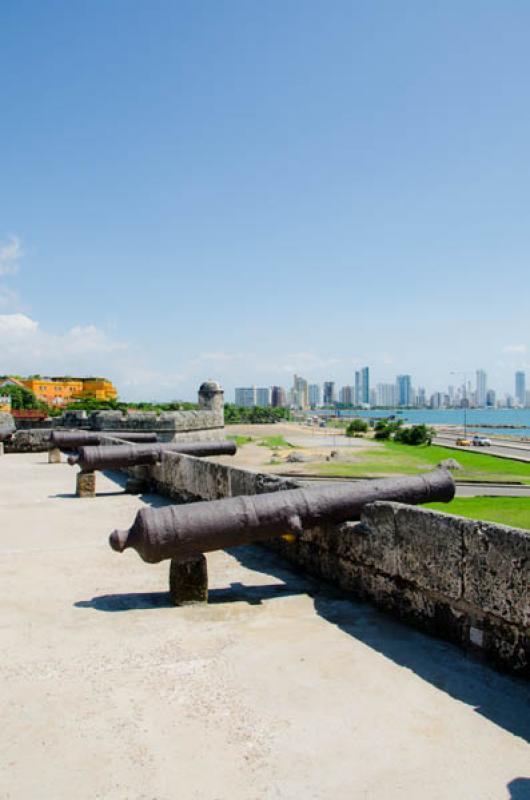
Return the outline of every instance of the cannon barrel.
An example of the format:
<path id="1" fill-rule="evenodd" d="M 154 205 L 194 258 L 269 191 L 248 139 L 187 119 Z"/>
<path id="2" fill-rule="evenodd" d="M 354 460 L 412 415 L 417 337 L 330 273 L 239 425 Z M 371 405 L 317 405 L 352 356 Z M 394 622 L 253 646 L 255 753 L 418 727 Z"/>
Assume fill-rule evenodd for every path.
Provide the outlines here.
<path id="1" fill-rule="evenodd" d="M 50 440 L 51 445 L 60 449 L 73 450 L 77 450 L 83 446 L 98 446 L 105 437 L 110 437 L 134 443 L 157 443 L 157 433 L 131 432 L 117 432 L 111 431 L 105 432 L 83 431 L 51 431 Z"/>
<path id="2" fill-rule="evenodd" d="M 185 560 L 209 551 L 243 545 L 288 533 L 299 534 L 304 529 L 324 523 L 337 523 L 359 519 L 364 505 L 379 500 L 394 501 L 411 504 L 439 501 L 448 502 L 454 497 L 455 486 L 451 475 L 442 469 L 417 476 L 362 481 L 347 487 L 328 486 L 319 488 L 298 489 L 164 507 L 160 509 L 144 508 L 138 512 L 131 528 L 127 530 L 115 530 L 110 536 L 109 545 L 118 552 L 130 547 L 136 550 L 144 561 L 155 563 L 165 559 Z"/>
<path id="3" fill-rule="evenodd" d="M 73 465 L 78 463 L 83 472 L 110 469 L 119 469 L 132 466 L 142 466 L 155 464 L 160 460 L 164 452 L 174 452 L 199 457 L 215 455 L 234 455 L 238 449 L 233 441 L 206 442 L 176 442 L 141 445 L 135 445 L 88 447 L 80 447 L 78 457 L 69 457 L 68 462 Z"/>

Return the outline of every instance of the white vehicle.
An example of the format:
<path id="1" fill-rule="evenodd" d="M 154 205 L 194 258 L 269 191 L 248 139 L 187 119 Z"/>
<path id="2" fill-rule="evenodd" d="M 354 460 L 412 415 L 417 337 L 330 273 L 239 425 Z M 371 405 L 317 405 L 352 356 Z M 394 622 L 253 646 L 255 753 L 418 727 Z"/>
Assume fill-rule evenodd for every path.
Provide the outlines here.
<path id="1" fill-rule="evenodd" d="M 472 442 L 473 446 L 491 446 L 491 440 L 488 438 L 476 435 L 473 438 Z"/>

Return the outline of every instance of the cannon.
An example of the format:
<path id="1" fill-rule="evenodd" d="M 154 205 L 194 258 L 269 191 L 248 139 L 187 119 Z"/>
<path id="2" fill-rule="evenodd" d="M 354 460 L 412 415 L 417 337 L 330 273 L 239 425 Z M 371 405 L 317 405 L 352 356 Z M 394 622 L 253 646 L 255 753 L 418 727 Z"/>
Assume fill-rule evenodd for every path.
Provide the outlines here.
<path id="1" fill-rule="evenodd" d="M 143 560 L 152 564 L 171 558 L 170 591 L 175 603 L 183 597 L 183 591 L 174 583 L 183 577 L 187 588 L 193 583 L 189 576 L 195 574 L 195 585 L 200 584 L 203 601 L 207 588 L 205 552 L 248 544 L 287 534 L 297 536 L 305 529 L 325 523 L 336 524 L 359 519 L 364 505 L 380 500 L 416 504 L 437 501 L 448 502 L 454 498 L 455 487 L 451 474 L 440 469 L 420 476 L 361 481 L 347 487 L 330 486 L 306 489 L 288 489 L 284 491 L 198 502 L 186 505 L 174 505 L 159 509 L 143 508 L 137 514 L 132 526 L 127 530 L 115 530 L 110 534 L 109 545 L 116 551 L 121 552 L 128 548 L 135 549 Z"/>
<path id="2" fill-rule="evenodd" d="M 201 457 L 215 455 L 234 455 L 237 451 L 237 446 L 233 441 L 206 442 L 177 442 L 149 444 L 126 444 L 118 446 L 94 446 L 80 447 L 77 456 L 70 456 L 67 461 L 72 465 L 78 464 L 82 470 L 77 474 L 76 485 L 76 494 L 80 497 L 95 497 L 95 471 L 119 469 L 135 466 L 148 466 L 158 463 L 165 452 L 172 452 Z M 148 482 L 141 478 L 130 478 L 125 489 L 130 493 L 140 493 Z"/>
<path id="3" fill-rule="evenodd" d="M 163 452 L 175 452 L 200 457 L 215 455 L 234 455 L 237 451 L 237 446 L 233 441 L 206 442 L 177 442 L 135 445 L 137 444 L 118 446 L 80 447 L 78 456 L 70 456 L 67 461 L 72 465 L 78 464 L 83 472 L 91 472 L 97 470 L 119 469 L 134 466 L 147 466 L 160 462 Z"/>
<path id="4" fill-rule="evenodd" d="M 112 431 L 106 432 L 84 431 L 52 431 L 50 437 L 50 442 L 51 446 L 64 450 L 78 450 L 80 447 L 89 445 L 98 446 L 105 437 L 123 440 L 130 443 L 155 443 L 158 441 L 156 433 L 131 432 L 116 432 Z"/>

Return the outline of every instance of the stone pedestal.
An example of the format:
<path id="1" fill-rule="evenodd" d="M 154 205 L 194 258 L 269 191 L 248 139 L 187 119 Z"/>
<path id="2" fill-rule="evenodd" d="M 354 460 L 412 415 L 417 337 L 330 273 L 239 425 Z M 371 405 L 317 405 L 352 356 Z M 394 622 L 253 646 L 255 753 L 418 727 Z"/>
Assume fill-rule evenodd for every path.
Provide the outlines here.
<path id="1" fill-rule="evenodd" d="M 76 496 L 81 497 L 95 497 L 96 483 L 96 476 L 95 472 L 78 472 L 76 479 Z"/>
<path id="2" fill-rule="evenodd" d="M 206 556 L 202 555 L 186 560 L 171 560 L 169 576 L 169 589 L 171 602 L 176 606 L 207 602 L 208 596 L 208 577 Z"/>
<path id="3" fill-rule="evenodd" d="M 4 455 L 4 443 L 2 442 L 0 442 L 0 456 Z"/>
<path id="4" fill-rule="evenodd" d="M 48 463 L 61 463 L 61 452 L 59 448 L 51 448 L 48 452 Z"/>

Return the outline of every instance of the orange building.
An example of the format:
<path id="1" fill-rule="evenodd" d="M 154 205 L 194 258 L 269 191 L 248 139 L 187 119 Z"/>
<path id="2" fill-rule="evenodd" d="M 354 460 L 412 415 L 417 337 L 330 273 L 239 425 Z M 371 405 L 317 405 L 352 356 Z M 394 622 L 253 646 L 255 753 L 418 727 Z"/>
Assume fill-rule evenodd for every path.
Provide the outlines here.
<path id="1" fill-rule="evenodd" d="M 82 380 L 83 386 L 81 397 L 93 397 L 97 400 L 113 400 L 117 399 L 118 394 L 113 384 L 109 381 L 103 378 L 90 378 Z"/>
<path id="2" fill-rule="evenodd" d="M 117 398 L 117 391 L 111 382 L 102 378 L 49 378 L 33 377 L 22 380 L 22 384 L 36 395 L 37 399 L 51 406 L 62 406 L 76 400 L 90 397 L 99 400 L 112 400 Z"/>

